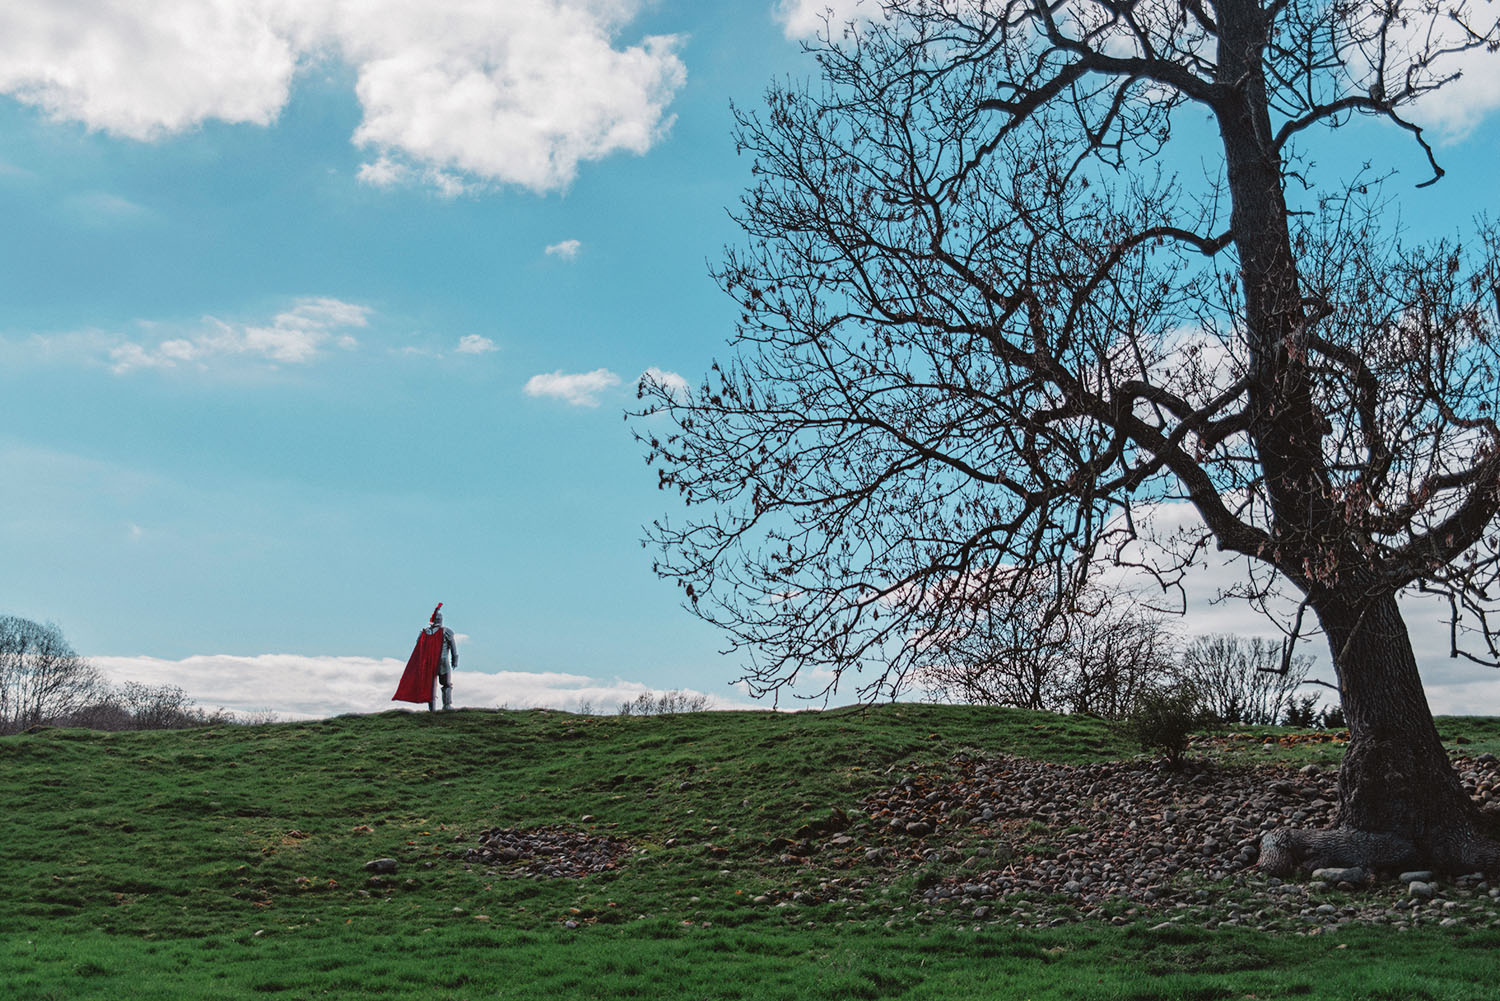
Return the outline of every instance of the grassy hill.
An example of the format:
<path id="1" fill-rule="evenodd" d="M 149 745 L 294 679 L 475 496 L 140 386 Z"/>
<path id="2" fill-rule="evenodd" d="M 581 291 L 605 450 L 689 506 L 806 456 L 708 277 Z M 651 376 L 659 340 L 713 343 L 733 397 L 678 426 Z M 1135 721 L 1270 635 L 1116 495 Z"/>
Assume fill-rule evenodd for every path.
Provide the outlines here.
<path id="1" fill-rule="evenodd" d="M 795 838 L 835 829 L 868 796 L 894 785 L 911 765 L 938 769 L 956 756 L 1020 755 L 1069 763 L 1128 757 L 1135 752 L 1101 722 L 1011 710 L 909 705 L 796 714 L 704 713 L 667 717 L 583 717 L 544 711 L 397 712 L 296 724 L 117 734 L 54 730 L 0 739 L 0 996 L 20 998 L 617 997 L 748 998 L 1500 998 L 1494 972 L 1495 929 L 1351 928 L 1320 936 L 1158 925 L 1156 918 L 1039 929 L 930 913 L 913 904 L 923 871 L 917 862 L 869 871 L 810 862 L 789 865 L 782 849 Z M 483 832 L 501 829 L 627 845 L 627 853 L 583 878 L 547 877 L 548 857 L 474 861 Z M 1441 730 L 1473 753 L 1500 746 L 1500 721 L 1442 719 Z M 1296 744 L 1253 755 L 1336 761 L 1337 744 Z M 394 858 L 397 872 L 372 875 L 366 862 Z"/>

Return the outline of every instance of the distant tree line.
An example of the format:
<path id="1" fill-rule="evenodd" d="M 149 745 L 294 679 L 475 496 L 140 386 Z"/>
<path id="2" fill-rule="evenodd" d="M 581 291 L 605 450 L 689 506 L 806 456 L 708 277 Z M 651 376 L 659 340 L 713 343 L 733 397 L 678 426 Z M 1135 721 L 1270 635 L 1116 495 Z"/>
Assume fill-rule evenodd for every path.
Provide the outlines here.
<path id="1" fill-rule="evenodd" d="M 274 722 L 274 713 L 243 716 L 220 709 L 210 711 L 197 706 L 179 686 L 170 685 L 152 686 L 133 681 L 111 686 L 95 666 L 72 649 L 55 623 L 42 624 L 15 616 L 0 616 L 0 735 L 20 732 L 35 726 L 77 727 L 109 731 L 175 729 L 221 724 Z"/>
<path id="2" fill-rule="evenodd" d="M 705 694 L 673 689 L 656 693 L 649 691 L 642 692 L 633 699 L 623 701 L 618 705 L 617 714 L 623 716 L 667 716 L 705 711 L 708 707 L 708 698 Z M 591 716 L 603 714 L 591 699 L 584 699 L 576 709 L 579 715 Z"/>
<path id="3" fill-rule="evenodd" d="M 1308 682 L 1309 658 L 1285 654 L 1282 645 L 1263 638 L 1226 634 L 1201 635 L 1182 640 L 1171 630 L 1167 616 L 1113 594 L 1097 595 L 1068 614 L 1055 613 L 1047 601 L 1013 603 L 995 610 L 963 639 L 946 643 L 941 656 L 925 664 L 920 680 L 941 699 L 1094 716 L 1114 720 L 1126 719 L 1141 703 L 1165 692 L 1189 693 L 1206 718 L 1229 724 L 1343 727 L 1345 720 L 1337 707 L 1321 710 L 1317 696 L 1296 694 Z"/>

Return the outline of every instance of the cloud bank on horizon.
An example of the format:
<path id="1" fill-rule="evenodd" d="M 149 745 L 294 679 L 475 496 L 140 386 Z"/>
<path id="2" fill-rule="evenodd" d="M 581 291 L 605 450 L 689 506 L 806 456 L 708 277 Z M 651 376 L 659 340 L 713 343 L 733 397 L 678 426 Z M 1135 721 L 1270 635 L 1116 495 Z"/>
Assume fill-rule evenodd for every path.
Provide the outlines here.
<path id="1" fill-rule="evenodd" d="M 56 118 L 138 141 L 153 141 L 212 121 L 271 126 L 287 104 L 297 74 L 333 57 L 353 68 L 363 116 L 351 140 L 373 156 L 359 171 L 361 181 L 379 187 L 422 182 L 448 197 L 493 182 L 544 192 L 566 188 L 581 163 L 622 151 L 643 154 L 673 125 L 667 107 L 686 81 L 679 35 L 651 35 L 621 47 L 615 40 L 650 0 L 509 0 L 505 3 L 450 5 L 440 12 L 422 0 L 375 0 L 355 5 L 332 0 L 226 0 L 208 5 L 195 0 L 61 0 L 44 4 L 0 4 L 0 90 Z"/>
<path id="2" fill-rule="evenodd" d="M 113 685 L 133 681 L 149 685 L 176 685 L 202 707 L 248 714 L 270 712 L 286 720 L 318 719 L 348 713 L 371 713 L 396 708 L 424 709 L 418 705 L 390 701 L 406 662 L 397 658 L 264 654 L 251 656 L 201 655 L 175 660 L 142 656 L 102 656 L 89 658 Z M 618 677 L 606 679 L 564 672 L 478 671 L 460 669 L 454 680 L 454 699 L 457 706 L 519 709 L 534 708 L 610 713 L 643 693 L 661 694 L 662 689 Z M 1500 677 L 1487 678 L 1471 672 L 1448 680 L 1426 679 L 1426 692 L 1433 713 L 1441 715 L 1491 715 L 1500 701 Z M 704 694 L 710 708 L 767 708 L 742 698 L 688 690 L 689 695 Z M 819 675 L 808 679 L 810 686 L 819 686 L 827 679 Z M 793 704 L 789 708 L 817 708 L 821 703 Z"/>
<path id="3" fill-rule="evenodd" d="M 133 681 L 152 686 L 175 685 L 203 707 L 253 714 L 269 711 L 285 719 L 318 719 L 340 714 L 379 712 L 395 708 L 426 709 L 420 705 L 390 701 L 405 665 L 404 659 L 349 656 L 313 656 L 290 654 L 265 654 L 253 656 L 203 655 L 174 660 L 143 656 L 105 656 L 89 658 L 113 685 Z M 454 678 L 454 702 L 458 707 L 548 708 L 573 711 L 591 707 L 594 712 L 610 713 L 643 693 L 660 694 L 661 690 L 622 678 L 602 679 L 573 673 L 510 671 L 490 672 L 459 669 Z M 704 694 L 712 708 L 746 707 L 744 703 L 694 690 L 690 695 Z"/>

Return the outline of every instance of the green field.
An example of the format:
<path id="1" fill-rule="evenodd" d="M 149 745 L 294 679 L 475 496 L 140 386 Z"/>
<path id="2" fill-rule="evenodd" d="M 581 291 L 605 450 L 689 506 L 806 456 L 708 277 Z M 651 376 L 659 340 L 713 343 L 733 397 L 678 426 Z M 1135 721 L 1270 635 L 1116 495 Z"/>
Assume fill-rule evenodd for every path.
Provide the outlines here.
<path id="1" fill-rule="evenodd" d="M 798 714 L 726 712 L 663 717 L 583 717 L 547 711 L 396 712 L 307 723 L 122 734 L 51 730 L 0 739 L 0 997 L 25 999 L 411 997 L 434 998 L 1371 998 L 1500 998 L 1497 930 L 1347 927 L 1323 936 L 1156 926 L 1160 915 L 1117 926 L 1087 922 L 1040 930 L 919 913 L 912 903 L 913 871 L 870 873 L 780 863 L 774 844 L 892 784 L 909 763 L 936 768 L 956 754 L 1018 754 L 1067 762 L 1131 756 L 1135 752 L 1100 722 L 998 709 L 907 705 Z M 464 861 L 484 829 L 556 826 L 628 841 L 635 849 L 618 867 L 581 878 L 538 878 L 519 869 Z M 1440 730 L 1473 753 L 1500 745 L 1496 720 L 1440 719 Z M 1275 752 L 1332 761 L 1339 748 L 1325 743 Z M 399 860 L 397 874 L 372 878 L 363 863 L 384 856 Z"/>

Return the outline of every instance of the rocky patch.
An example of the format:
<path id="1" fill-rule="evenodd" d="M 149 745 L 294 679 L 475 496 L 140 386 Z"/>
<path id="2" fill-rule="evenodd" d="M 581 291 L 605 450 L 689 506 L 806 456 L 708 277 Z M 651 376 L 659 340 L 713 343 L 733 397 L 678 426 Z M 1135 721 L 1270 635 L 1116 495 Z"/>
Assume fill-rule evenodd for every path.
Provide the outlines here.
<path id="1" fill-rule="evenodd" d="M 1336 773 L 1313 766 L 1213 766 L 1197 762 L 1179 773 L 1145 761 L 1066 765 L 1014 758 L 978 759 L 960 755 L 941 768 L 912 769 L 891 787 L 866 798 L 836 833 L 798 831 L 799 839 L 775 842 L 781 862 L 850 870 L 891 880 L 913 872 L 919 912 L 1040 926 L 1090 918 L 1123 923 L 1158 911 L 1172 921 L 1273 926 L 1286 921 L 1320 928 L 1357 919 L 1406 926 L 1427 921 L 1437 924 L 1500 920 L 1500 894 L 1478 873 L 1436 883 L 1430 873 L 1372 873 L 1356 869 L 1319 870 L 1306 882 L 1284 882 L 1253 871 L 1261 835 L 1277 827 L 1324 827 L 1331 823 L 1337 800 Z M 1454 762 L 1466 787 L 1486 813 L 1500 810 L 1500 763 L 1492 754 Z"/>
<path id="2" fill-rule="evenodd" d="M 591 834 L 572 828 L 556 826 L 525 828 L 488 829 L 481 833 L 478 846 L 469 849 L 463 857 L 465 861 L 503 867 L 514 873 L 544 878 L 580 878 L 618 868 L 634 848 L 624 839 Z"/>

